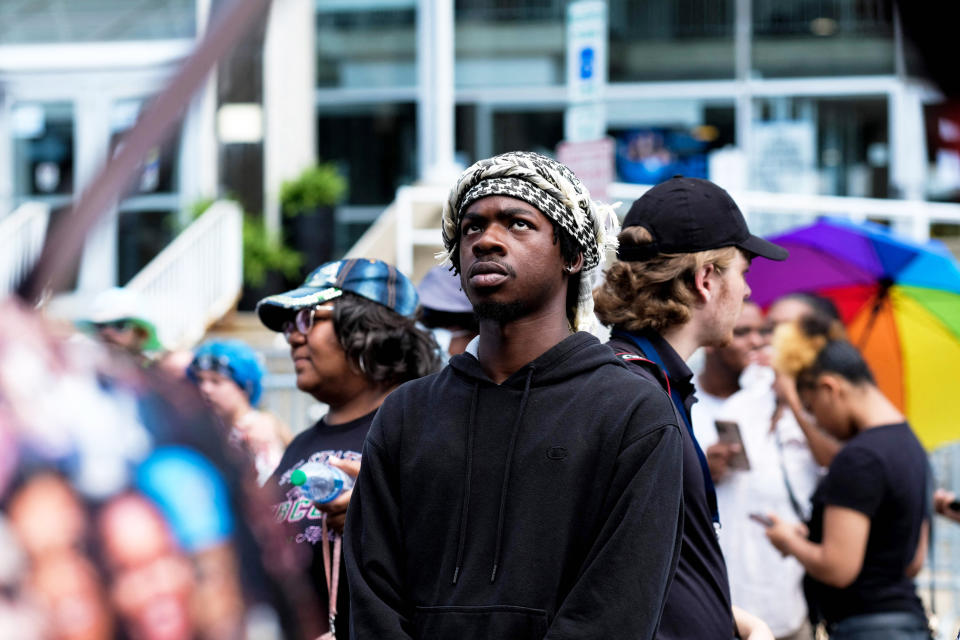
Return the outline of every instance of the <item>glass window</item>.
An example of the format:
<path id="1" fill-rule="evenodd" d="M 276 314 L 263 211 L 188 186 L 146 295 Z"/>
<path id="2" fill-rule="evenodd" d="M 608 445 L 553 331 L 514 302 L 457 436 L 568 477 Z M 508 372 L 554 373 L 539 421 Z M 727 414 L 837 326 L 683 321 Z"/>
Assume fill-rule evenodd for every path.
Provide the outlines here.
<path id="1" fill-rule="evenodd" d="M 477 121 L 478 108 L 473 103 L 455 106 L 455 160 L 465 167 L 480 159 L 476 156 L 478 152 L 477 137 Z"/>
<path id="2" fill-rule="evenodd" d="M 74 143 L 75 127 L 73 104 L 68 102 L 46 103 L 24 102 L 14 104 L 12 111 L 13 161 L 13 192 L 17 203 L 27 200 L 39 200 L 55 207 L 70 203 L 74 189 Z"/>
<path id="3" fill-rule="evenodd" d="M 120 286 L 124 285 L 169 244 L 176 235 L 176 211 L 168 209 L 153 210 L 121 209 L 119 214 L 118 229 L 117 281 Z"/>
<path id="4" fill-rule="evenodd" d="M 563 140 L 564 113 L 561 109 L 551 110 L 510 111 L 495 111 L 493 117 L 493 147 L 492 151 L 494 155 L 516 150 L 534 151 L 549 156 L 554 156 L 557 144 Z"/>
<path id="5" fill-rule="evenodd" d="M 455 0 L 455 82 L 458 87 L 511 86 L 534 86 L 557 85 L 565 82 L 565 0 L 538 0 L 516 1 L 492 0 Z"/>
<path id="6" fill-rule="evenodd" d="M 139 170 L 132 180 L 128 193 L 127 198 L 157 194 L 175 194 L 178 190 L 178 172 L 180 144 L 180 135 L 174 134 L 165 142 L 149 151 Z M 115 151 L 123 135 L 135 124 L 142 105 L 141 99 L 119 101 L 113 104 L 110 114 L 110 145 L 111 153 Z"/>
<path id="7" fill-rule="evenodd" d="M 615 82 L 667 81 L 734 78 L 735 72 L 734 25 L 734 0 L 649 0 L 642 2 L 631 0 L 609 0 L 609 81 Z"/>
<path id="8" fill-rule="evenodd" d="M 118 283 L 125 284 L 176 237 L 180 206 L 179 177 L 180 135 L 178 131 L 165 142 L 150 150 L 132 179 L 127 192 L 119 204 L 117 274 Z M 140 98 L 114 102 L 109 113 L 111 152 L 115 152 L 124 134 L 136 123 L 143 102 Z"/>
<path id="9" fill-rule="evenodd" d="M 371 105 L 322 106 L 318 113 L 318 155 L 321 161 L 335 161 L 348 182 L 347 205 L 385 205 L 393 201 L 398 187 L 415 181 L 417 170 L 416 141 L 416 109 L 413 103 L 384 103 Z"/>
<path id="10" fill-rule="evenodd" d="M 316 35 L 317 59 L 317 84 L 321 87 L 367 88 L 372 87 L 408 87 L 416 85 L 416 0 L 317 0 Z"/>
<path id="11" fill-rule="evenodd" d="M 152 0 L 148 2 L 133 2 L 126 0 L 25 0 L 18 2 L 0 2 L 0 44 L 16 44 L 147 40 L 193 38 L 196 30 L 195 0 Z"/>
<path id="12" fill-rule="evenodd" d="M 757 73 L 765 77 L 794 77 L 834 75 L 890 74 L 894 72 L 894 52 L 892 0 L 753 0 L 753 21 L 752 66 Z"/>
<path id="13" fill-rule="evenodd" d="M 750 179 L 752 188 L 763 191 L 802 193 L 863 197 L 889 197 L 888 102 L 882 97 L 846 98 L 784 98 L 756 100 L 756 118 L 751 135 Z"/>

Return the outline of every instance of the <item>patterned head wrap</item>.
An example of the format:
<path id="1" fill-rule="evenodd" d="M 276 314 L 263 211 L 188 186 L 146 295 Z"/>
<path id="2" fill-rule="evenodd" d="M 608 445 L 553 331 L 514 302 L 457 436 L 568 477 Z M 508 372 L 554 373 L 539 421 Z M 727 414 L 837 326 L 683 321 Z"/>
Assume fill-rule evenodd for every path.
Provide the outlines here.
<path id="1" fill-rule="evenodd" d="M 572 238 L 583 251 L 584 259 L 574 330 L 592 330 L 594 323 L 592 290 L 601 272 L 606 249 L 616 249 L 619 224 L 612 207 L 592 200 L 587 189 L 569 168 L 545 156 L 531 152 L 515 151 L 479 161 L 465 171 L 450 192 L 442 213 L 442 233 L 445 252 L 437 256 L 449 262 L 459 249 L 460 235 L 459 229 L 463 214 L 469 205 L 483 197 L 497 195 L 517 198 L 535 207 L 559 226 L 562 232 Z"/>

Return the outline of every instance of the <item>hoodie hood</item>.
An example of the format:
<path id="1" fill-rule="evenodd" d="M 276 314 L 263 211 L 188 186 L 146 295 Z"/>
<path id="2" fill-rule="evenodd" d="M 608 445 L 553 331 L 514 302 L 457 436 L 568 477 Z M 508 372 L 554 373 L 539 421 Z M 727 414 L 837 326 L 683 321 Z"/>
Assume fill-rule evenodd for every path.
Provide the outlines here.
<path id="1" fill-rule="evenodd" d="M 500 385 L 505 388 L 523 389 L 529 369 L 534 369 L 531 387 L 559 384 L 578 375 L 606 365 L 623 366 L 613 355 L 610 349 L 603 345 L 591 334 L 584 331 L 572 334 L 537 358 L 515 372 Z M 450 358 L 449 364 L 457 373 L 471 381 L 496 385 L 484 372 L 477 358 L 472 353 L 466 352 Z"/>

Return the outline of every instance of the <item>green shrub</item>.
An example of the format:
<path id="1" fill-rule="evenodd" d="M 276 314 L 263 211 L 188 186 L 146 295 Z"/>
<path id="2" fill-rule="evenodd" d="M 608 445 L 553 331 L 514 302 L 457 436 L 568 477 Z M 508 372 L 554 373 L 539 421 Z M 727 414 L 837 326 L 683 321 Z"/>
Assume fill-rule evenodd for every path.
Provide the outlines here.
<path id="1" fill-rule="evenodd" d="M 304 257 L 299 252 L 284 245 L 267 233 L 261 219 L 245 214 L 243 222 L 243 276 L 245 284 L 252 287 L 259 287 L 264 284 L 268 273 L 275 271 L 280 273 L 288 280 L 298 280 Z"/>
<path id="2" fill-rule="evenodd" d="M 295 216 L 323 206 L 333 206 L 340 202 L 346 192 L 347 185 L 345 179 L 339 172 L 333 163 L 323 163 L 306 169 L 294 180 L 286 181 L 281 185 L 280 200 L 282 212 L 287 216 Z"/>

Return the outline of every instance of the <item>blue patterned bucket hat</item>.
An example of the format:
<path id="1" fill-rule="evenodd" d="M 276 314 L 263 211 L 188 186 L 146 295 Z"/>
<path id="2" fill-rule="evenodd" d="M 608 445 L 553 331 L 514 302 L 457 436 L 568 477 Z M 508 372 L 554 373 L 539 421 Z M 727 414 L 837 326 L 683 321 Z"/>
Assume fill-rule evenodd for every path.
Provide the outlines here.
<path id="1" fill-rule="evenodd" d="M 418 304 L 416 289 L 410 280 L 394 267 L 380 260 L 357 258 L 323 264 L 313 271 L 299 288 L 264 298 L 257 305 L 257 313 L 262 323 L 273 331 L 281 331 L 284 322 L 291 319 L 295 313 L 301 309 L 325 303 L 339 297 L 346 291 L 381 304 L 402 316 L 412 316 Z"/>

